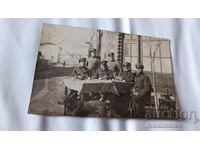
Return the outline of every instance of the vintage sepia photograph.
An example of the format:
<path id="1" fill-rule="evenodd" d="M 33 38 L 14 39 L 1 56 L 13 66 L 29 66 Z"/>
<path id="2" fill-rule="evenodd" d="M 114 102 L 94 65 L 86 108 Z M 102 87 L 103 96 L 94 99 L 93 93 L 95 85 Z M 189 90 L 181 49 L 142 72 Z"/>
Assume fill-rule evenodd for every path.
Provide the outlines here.
<path id="1" fill-rule="evenodd" d="M 29 114 L 48 115 L 90 117 L 113 118 L 133 118 L 156 119 L 179 119 L 179 115 L 180 109 L 173 76 L 173 67 L 170 46 L 170 40 L 165 38 L 153 37 L 108 31 L 99 29 L 85 28 L 48 24 L 43 24 L 43 28 L 41 34 L 41 38 L 39 47 L 31 98 L 28 112 Z"/>

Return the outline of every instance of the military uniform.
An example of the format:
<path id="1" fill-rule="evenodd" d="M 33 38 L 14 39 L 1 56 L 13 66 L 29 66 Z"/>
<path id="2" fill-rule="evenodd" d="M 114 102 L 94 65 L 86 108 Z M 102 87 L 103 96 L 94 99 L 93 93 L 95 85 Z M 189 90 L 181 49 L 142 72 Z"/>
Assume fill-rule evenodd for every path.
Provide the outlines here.
<path id="1" fill-rule="evenodd" d="M 97 57 L 92 57 L 88 58 L 88 67 L 90 70 L 92 74 L 93 76 L 95 72 L 98 68 L 99 66 L 99 61 Z"/>
<path id="2" fill-rule="evenodd" d="M 95 57 L 89 57 L 88 60 L 88 68 L 91 69 L 97 69 L 99 65 L 99 62 L 97 58 Z"/>
<path id="3" fill-rule="evenodd" d="M 104 66 L 104 69 L 102 68 L 97 69 L 93 77 L 93 79 L 98 79 L 109 80 L 114 78 L 113 75 L 112 71 L 108 69 L 107 62 L 108 61 L 102 61 L 101 64 L 102 65 Z M 106 107 L 109 111 L 110 107 L 110 104 L 112 100 L 112 94 L 108 93 L 100 93 L 102 92 L 99 93 L 94 95 L 94 96 L 98 96 L 100 99 L 98 100 L 105 102 Z"/>
<path id="4" fill-rule="evenodd" d="M 151 102 L 151 93 L 152 89 L 150 79 L 143 71 L 144 67 L 142 64 L 138 63 L 137 65 L 136 63 L 136 68 L 140 70 L 139 71 L 137 75 L 136 73 L 134 86 L 133 90 L 133 94 L 129 105 L 130 116 L 131 118 L 133 114 L 136 117 L 144 118 L 145 116 L 145 105 L 150 104 Z M 133 112 L 134 110 L 134 114 Z"/>
<path id="5" fill-rule="evenodd" d="M 105 70 L 104 70 L 100 68 L 98 69 L 97 69 L 93 77 L 95 79 L 103 79 L 107 80 L 115 78 L 113 76 L 113 75 L 112 71 L 107 69 Z"/>
<path id="6" fill-rule="evenodd" d="M 78 92 L 67 87 L 65 87 L 65 97 L 63 98 L 64 102 L 64 115 L 68 114 L 66 113 L 68 112 L 66 111 L 71 111 L 73 106 L 68 106 L 70 100 L 71 101 L 75 101 L 79 95 Z M 90 70 L 84 65 L 82 66 L 81 66 L 74 68 L 74 69 L 71 76 L 74 78 L 82 80 L 87 79 L 90 75 Z M 79 63 L 82 62 L 86 63 L 86 58 L 84 57 L 79 59 Z M 68 108 L 68 110 L 66 109 Z"/>
<path id="7" fill-rule="evenodd" d="M 120 78 L 117 79 L 124 80 L 127 82 L 134 82 L 135 78 L 135 72 L 134 74 L 131 70 L 131 63 L 129 62 L 125 62 L 123 65 L 124 68 L 125 66 L 124 70 L 121 70 L 119 74 L 119 75 Z"/>
<path id="8" fill-rule="evenodd" d="M 81 75 L 81 79 L 85 79 L 90 76 L 90 70 L 86 67 L 78 67 L 74 68 L 72 75 L 72 77 L 76 78 L 77 80 L 79 75 L 80 77 Z"/>
<path id="9" fill-rule="evenodd" d="M 120 72 L 121 68 L 120 64 L 116 61 L 115 62 L 115 57 L 113 52 L 112 52 L 108 54 L 108 56 L 110 59 L 110 61 L 106 64 L 108 65 L 108 69 L 112 71 L 114 76 L 118 76 L 119 72 Z"/>
<path id="10" fill-rule="evenodd" d="M 134 88 L 135 92 L 139 93 L 135 96 L 133 94 L 132 100 L 136 102 L 137 104 L 138 105 L 134 105 L 138 107 L 138 111 L 136 116 L 141 118 L 145 117 L 145 107 L 146 105 L 151 103 L 151 93 L 152 89 L 151 84 L 149 77 L 142 72 L 138 74 L 137 74 L 135 78 L 135 83 Z"/>
<path id="11" fill-rule="evenodd" d="M 72 74 L 72 78 L 73 76 L 74 78 L 83 80 L 89 77 L 90 75 L 90 70 L 85 66 L 80 66 L 75 68 L 74 69 Z M 79 63 L 82 62 L 86 62 L 86 58 L 81 58 L 80 60 L 79 58 Z"/>
<path id="12" fill-rule="evenodd" d="M 113 76 L 113 75 L 112 71 L 108 69 L 107 62 L 108 61 L 104 60 L 99 63 L 104 67 L 104 69 L 102 68 L 98 68 L 95 73 L 93 77 L 93 79 L 102 79 L 107 80 L 115 78 Z"/>
<path id="13" fill-rule="evenodd" d="M 125 80 L 127 82 L 134 82 L 135 80 L 135 75 L 136 77 L 135 73 L 134 73 L 130 70 L 126 71 L 120 71 L 119 76 L 123 79 L 121 80 Z"/>
<path id="14" fill-rule="evenodd" d="M 120 90 L 119 93 L 120 95 L 116 97 L 115 96 L 115 101 L 112 103 L 114 103 L 113 105 L 115 113 L 123 117 L 128 117 L 129 113 L 128 108 L 129 110 L 129 106 L 131 95 L 131 88 L 129 89 L 127 89 L 126 93 L 120 93 Z M 118 76 L 119 77 L 115 77 L 119 80 L 122 80 L 128 82 L 132 82 L 133 84 L 131 85 L 134 85 L 135 74 L 133 72 L 132 74 L 131 67 L 131 63 L 127 62 L 126 61 L 123 65 L 124 68 L 125 66 L 124 70 L 121 70 Z"/>
<path id="15" fill-rule="evenodd" d="M 135 79 L 135 83 L 134 88 L 135 86 L 135 90 L 138 94 L 137 97 L 147 102 L 150 101 L 151 97 L 151 89 L 152 91 L 151 83 L 149 77 L 142 72 L 142 73 L 136 75 Z"/>

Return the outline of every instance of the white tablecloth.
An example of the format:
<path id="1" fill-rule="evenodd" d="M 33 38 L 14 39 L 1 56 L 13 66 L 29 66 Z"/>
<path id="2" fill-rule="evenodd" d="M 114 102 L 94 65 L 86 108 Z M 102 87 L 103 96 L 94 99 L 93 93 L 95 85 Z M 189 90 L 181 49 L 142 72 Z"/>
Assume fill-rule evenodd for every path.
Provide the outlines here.
<path id="1" fill-rule="evenodd" d="M 118 81 L 112 80 L 97 80 L 99 79 L 91 80 L 85 80 L 69 79 L 65 79 L 64 82 L 65 82 L 65 86 L 71 89 L 78 91 L 80 93 L 112 93 L 118 95 L 120 95 L 120 93 L 128 93 L 130 92 L 132 87 L 133 87 L 133 83 L 129 82 Z"/>

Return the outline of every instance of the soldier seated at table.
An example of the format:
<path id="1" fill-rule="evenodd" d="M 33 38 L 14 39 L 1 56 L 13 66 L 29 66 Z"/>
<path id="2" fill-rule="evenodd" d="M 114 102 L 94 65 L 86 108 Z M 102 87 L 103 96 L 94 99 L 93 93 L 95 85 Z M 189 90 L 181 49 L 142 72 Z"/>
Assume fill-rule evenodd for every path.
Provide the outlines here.
<path id="1" fill-rule="evenodd" d="M 87 68 L 86 63 L 86 58 L 84 57 L 82 58 L 80 58 L 79 61 L 79 66 L 75 68 L 74 69 L 72 75 L 73 78 L 81 80 L 88 79 L 86 78 L 90 77 L 90 70 Z"/>
<path id="2" fill-rule="evenodd" d="M 126 61 L 123 65 L 123 70 L 120 71 L 119 76 L 116 77 L 117 81 L 118 80 L 129 82 L 134 82 L 136 74 L 131 71 L 131 63 L 127 62 Z"/>
<path id="3" fill-rule="evenodd" d="M 136 104 L 135 106 L 138 106 L 138 113 L 137 117 L 145 117 L 145 105 L 150 104 L 151 100 L 151 94 L 152 88 L 150 78 L 143 72 L 144 66 L 142 64 L 138 63 L 137 65 L 136 63 L 137 73 L 135 79 L 135 85 L 134 83 L 132 104 L 130 105 L 134 106 L 135 105 L 133 103 L 136 102 Z"/>
<path id="4" fill-rule="evenodd" d="M 103 61 L 101 61 L 100 64 L 100 68 L 96 70 L 95 75 L 94 73 L 93 79 L 94 79 L 109 80 L 114 78 L 113 75 L 112 71 L 108 69 L 107 61 L 105 60 Z"/>
<path id="5" fill-rule="evenodd" d="M 121 69 L 121 68 L 120 64 L 116 61 L 115 60 L 115 56 L 113 52 L 112 52 L 108 54 L 109 58 L 108 65 L 108 69 L 112 71 L 114 76 L 117 76 L 119 73 Z"/>
<path id="6" fill-rule="evenodd" d="M 108 61 L 103 60 L 105 61 L 101 61 L 100 64 L 100 68 L 96 70 L 95 75 L 94 73 L 93 79 L 107 80 L 114 79 L 112 71 L 108 69 L 107 62 Z M 99 93 L 94 94 L 93 97 L 99 97 L 99 101 L 100 101 L 104 102 L 108 110 L 109 108 L 110 110 L 110 105 L 109 107 L 111 100 L 111 98 L 110 98 L 112 94 L 99 92 Z"/>

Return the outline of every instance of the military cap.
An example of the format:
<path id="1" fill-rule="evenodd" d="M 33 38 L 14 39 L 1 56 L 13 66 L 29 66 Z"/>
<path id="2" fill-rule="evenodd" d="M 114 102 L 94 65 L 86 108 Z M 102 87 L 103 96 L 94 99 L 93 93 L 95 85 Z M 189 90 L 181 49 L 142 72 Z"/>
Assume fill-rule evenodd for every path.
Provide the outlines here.
<path id="1" fill-rule="evenodd" d="M 130 67 L 131 65 L 131 63 L 130 62 L 126 62 L 122 65 L 126 67 Z"/>
<path id="2" fill-rule="evenodd" d="M 138 69 L 144 69 L 144 65 L 140 63 L 138 63 L 134 66 Z"/>
<path id="3" fill-rule="evenodd" d="M 104 60 L 100 62 L 100 64 L 105 65 L 107 65 L 107 62 L 109 61 Z"/>
<path id="4" fill-rule="evenodd" d="M 83 57 L 79 59 L 79 63 L 82 62 L 86 62 L 86 58 L 84 57 Z"/>

